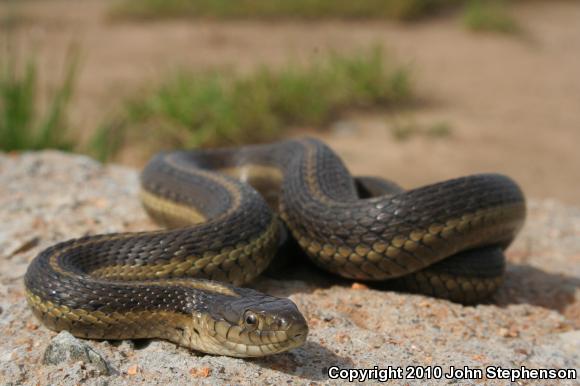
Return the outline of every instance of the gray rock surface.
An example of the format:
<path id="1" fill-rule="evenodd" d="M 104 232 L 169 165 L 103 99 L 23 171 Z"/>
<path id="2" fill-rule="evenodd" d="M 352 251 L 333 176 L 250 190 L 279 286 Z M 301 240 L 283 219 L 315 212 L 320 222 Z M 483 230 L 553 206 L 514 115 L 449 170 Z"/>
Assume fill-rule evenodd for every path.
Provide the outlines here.
<path id="1" fill-rule="evenodd" d="M 263 291 L 292 298 L 309 321 L 311 331 L 305 346 L 290 352 L 265 358 L 248 360 L 199 354 L 163 341 L 98 341 L 74 339 L 98 354 L 115 372 L 107 377 L 87 358 L 48 365 L 43 363 L 44 352 L 63 337 L 47 329 L 35 319 L 25 302 L 22 278 L 29 263 L 38 252 L 58 241 L 87 234 L 154 229 L 137 200 L 137 171 L 117 166 L 104 167 L 86 157 L 50 152 L 17 155 L 0 155 L 0 384 L 121 385 L 138 383 L 172 385 L 229 383 L 234 384 L 318 384 L 330 382 L 326 372 L 329 367 L 356 368 L 426 366 L 441 366 L 445 373 L 450 366 L 480 368 L 495 366 L 512 369 L 526 368 L 566 368 L 580 370 L 580 210 L 548 200 L 540 201 L 530 200 L 528 219 L 521 235 L 508 252 L 509 264 L 505 284 L 488 304 L 468 307 L 422 296 L 374 290 L 357 283 L 340 282 L 302 271 L 290 273 L 290 279 L 260 278 L 253 286 Z M 396 379 L 393 384 L 510 384 L 509 380 L 465 380 L 457 379 Z M 577 385 L 577 379 L 559 382 Z M 530 383 L 526 380 L 517 380 L 518 385 Z M 538 381 L 534 384 L 556 383 Z"/>
<path id="2" fill-rule="evenodd" d="M 53 338 L 44 353 L 43 359 L 42 363 L 46 365 L 58 365 L 64 363 L 78 362 L 79 361 L 85 364 L 93 364 L 100 374 L 109 375 L 110 371 L 109 367 L 107 363 L 98 352 L 93 349 L 87 344 L 76 338 L 67 331 L 62 331 Z"/>

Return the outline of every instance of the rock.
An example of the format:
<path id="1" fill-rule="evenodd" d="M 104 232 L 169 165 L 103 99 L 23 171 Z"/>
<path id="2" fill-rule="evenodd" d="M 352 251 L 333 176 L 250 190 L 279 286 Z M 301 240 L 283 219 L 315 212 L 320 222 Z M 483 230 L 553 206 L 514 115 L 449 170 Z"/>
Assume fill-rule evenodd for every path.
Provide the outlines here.
<path id="1" fill-rule="evenodd" d="M 95 366 L 101 374 L 106 375 L 110 374 L 110 369 L 108 364 L 102 356 L 85 343 L 76 338 L 67 331 L 62 331 L 54 337 L 46 349 L 43 358 L 43 364 L 52 365 L 57 365 L 63 363 L 80 361 L 86 364 L 91 364 Z"/>
<path id="2" fill-rule="evenodd" d="M 571 358 L 574 357 L 577 359 L 580 359 L 580 329 L 575 331 L 571 331 L 560 334 L 561 346 L 562 350 L 570 355 Z"/>
<path id="3" fill-rule="evenodd" d="M 508 263 L 505 283 L 489 303 L 470 307 L 423 296 L 376 290 L 361 284 L 345 282 L 339 284 L 333 279 L 290 269 L 274 278 L 261 278 L 251 285 L 262 291 L 291 298 L 309 321 L 310 333 L 305 345 L 288 353 L 251 360 L 199 354 L 160 339 L 147 342 L 84 341 L 64 332 L 56 337 L 34 317 L 25 301 L 22 276 L 30 261 L 43 249 L 59 241 L 88 234 L 153 229 L 154 225 L 147 217 L 138 200 L 138 174 L 136 170 L 112 165 L 103 166 L 85 157 L 55 152 L 40 152 L 0 157 L 0 315 L 0 384 L 110 385 L 147 384 L 296 384 L 329 383 L 328 368 L 335 365 L 344 368 L 428 366 L 484 368 L 488 366 L 580 369 L 580 210 L 554 201 L 529 199 L 526 225 L 507 254 Z M 390 384 L 440 384 L 443 380 L 425 379 L 420 382 L 395 378 Z M 481 384 L 482 380 L 460 380 L 450 381 L 461 384 Z M 508 382 L 487 379 L 484 383 L 503 384 Z M 56 365 L 37 365 L 45 361 Z M 523 379 L 512 383 L 529 383 Z"/>

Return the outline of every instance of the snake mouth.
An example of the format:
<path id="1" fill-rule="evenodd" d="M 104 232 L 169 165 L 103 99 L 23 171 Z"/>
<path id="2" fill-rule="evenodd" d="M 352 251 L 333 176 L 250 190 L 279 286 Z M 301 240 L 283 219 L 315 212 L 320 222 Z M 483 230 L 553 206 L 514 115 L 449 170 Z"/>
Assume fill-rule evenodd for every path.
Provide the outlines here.
<path id="1" fill-rule="evenodd" d="M 225 355 L 240 357 L 259 357 L 281 353 L 300 347 L 304 344 L 307 338 L 307 332 L 299 332 L 289 335 L 287 339 L 276 343 L 270 343 L 266 342 L 257 344 L 251 344 L 237 343 L 230 341 L 223 341 L 222 343 L 223 347 L 227 348 L 229 352 Z"/>

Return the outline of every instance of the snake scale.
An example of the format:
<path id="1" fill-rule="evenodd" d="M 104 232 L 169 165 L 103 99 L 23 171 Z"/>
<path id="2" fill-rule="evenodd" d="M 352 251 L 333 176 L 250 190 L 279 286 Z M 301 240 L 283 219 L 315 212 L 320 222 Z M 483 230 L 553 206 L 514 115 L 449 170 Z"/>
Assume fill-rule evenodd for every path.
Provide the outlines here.
<path id="1" fill-rule="evenodd" d="M 284 225 L 315 265 L 343 277 L 364 281 L 396 281 L 409 290 L 464 303 L 480 302 L 494 292 L 501 283 L 505 262 L 503 251 L 511 242 L 521 227 L 525 217 L 525 200 L 519 187 L 510 178 L 496 174 L 472 175 L 406 191 L 391 182 L 376 178 L 353 178 L 337 155 L 321 141 L 309 138 L 269 144 L 210 150 L 174 151 L 159 154 L 148 163 L 141 175 L 141 199 L 149 215 L 166 228 L 152 232 L 124 233 L 88 236 L 59 243 L 41 252 L 31 263 L 25 276 L 27 299 L 36 316 L 51 329 L 69 331 L 76 336 L 97 339 L 162 338 L 201 352 L 242 357 L 263 356 L 288 350 L 304 344 L 308 331 L 307 322 L 291 300 L 271 296 L 240 286 L 253 280 L 268 266 L 278 247 Z"/>

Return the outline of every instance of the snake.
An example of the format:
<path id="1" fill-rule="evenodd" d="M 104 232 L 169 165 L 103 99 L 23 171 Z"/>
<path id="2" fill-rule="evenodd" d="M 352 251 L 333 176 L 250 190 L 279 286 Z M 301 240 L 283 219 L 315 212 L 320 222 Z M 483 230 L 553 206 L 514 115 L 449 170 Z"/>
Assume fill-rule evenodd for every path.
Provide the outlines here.
<path id="1" fill-rule="evenodd" d="M 320 139 L 302 138 L 264 144 L 225 148 L 163 151 L 152 158 L 140 175 L 140 197 L 147 214 L 161 226 L 158 230 L 83 236 L 48 247 L 32 260 L 25 275 L 26 298 L 35 316 L 53 331 L 67 330 L 77 337 L 104 340 L 149 338 L 166 340 L 199 352 L 237 357 L 261 357 L 301 347 L 307 340 L 308 323 L 294 302 L 288 298 L 275 297 L 243 286 L 258 277 L 269 265 L 287 233 L 317 267 L 354 281 L 397 284 L 410 291 L 467 304 L 482 302 L 500 287 L 505 273 L 505 251 L 524 223 L 526 208 L 523 192 L 511 178 L 500 174 L 475 174 L 407 190 L 390 181 L 376 177 L 353 177 L 339 156 Z"/>

